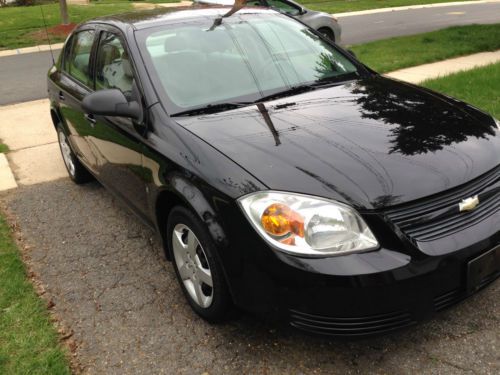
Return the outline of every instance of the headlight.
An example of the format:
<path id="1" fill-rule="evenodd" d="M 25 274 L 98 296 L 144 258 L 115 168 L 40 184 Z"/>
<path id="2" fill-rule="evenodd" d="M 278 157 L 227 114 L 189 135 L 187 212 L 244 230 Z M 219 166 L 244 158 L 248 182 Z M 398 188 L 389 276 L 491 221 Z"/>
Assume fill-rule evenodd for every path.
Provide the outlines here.
<path id="1" fill-rule="evenodd" d="M 378 247 L 378 242 L 364 221 L 355 210 L 346 205 L 325 199 L 298 194 L 278 192 L 258 192 L 243 197 L 238 200 L 241 207 L 249 220 L 260 235 L 275 248 L 284 252 L 301 256 L 318 257 L 332 256 L 364 251 L 373 250 Z"/>

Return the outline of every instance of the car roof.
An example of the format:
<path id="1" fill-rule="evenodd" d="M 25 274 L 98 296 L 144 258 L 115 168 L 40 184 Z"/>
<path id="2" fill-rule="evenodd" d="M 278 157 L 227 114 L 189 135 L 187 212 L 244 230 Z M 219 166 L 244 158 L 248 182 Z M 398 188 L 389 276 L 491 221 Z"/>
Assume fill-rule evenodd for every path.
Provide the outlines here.
<path id="1" fill-rule="evenodd" d="M 223 15 L 228 12 L 231 7 L 227 6 L 194 3 L 193 5 L 184 7 L 166 8 L 157 8 L 149 10 L 144 10 L 106 16 L 93 19 L 83 24 L 102 23 L 111 24 L 120 28 L 131 26 L 137 30 L 176 22 L 180 20 L 191 19 L 208 18 L 212 19 Z M 250 6 L 239 10 L 237 14 L 253 14 L 257 13 L 272 14 L 279 14 L 279 13 L 266 7 L 260 7 Z"/>

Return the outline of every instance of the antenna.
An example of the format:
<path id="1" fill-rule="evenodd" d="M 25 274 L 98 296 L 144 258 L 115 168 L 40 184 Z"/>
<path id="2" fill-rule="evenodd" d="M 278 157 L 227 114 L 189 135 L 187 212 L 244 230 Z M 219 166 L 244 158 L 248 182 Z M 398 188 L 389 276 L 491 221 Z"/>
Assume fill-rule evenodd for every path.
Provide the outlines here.
<path id="1" fill-rule="evenodd" d="M 55 61 L 53 53 L 49 36 L 46 22 L 44 14 L 42 5 L 40 5 L 41 15 L 42 13 L 42 18 L 48 42 L 49 48 L 51 54 L 53 65 L 55 65 Z"/>

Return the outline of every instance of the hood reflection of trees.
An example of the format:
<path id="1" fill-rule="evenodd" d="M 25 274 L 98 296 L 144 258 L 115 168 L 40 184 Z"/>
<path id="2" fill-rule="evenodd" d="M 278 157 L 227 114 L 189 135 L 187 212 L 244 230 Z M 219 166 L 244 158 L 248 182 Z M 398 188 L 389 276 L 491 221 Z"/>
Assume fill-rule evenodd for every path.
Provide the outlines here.
<path id="1" fill-rule="evenodd" d="M 357 95 L 357 102 L 360 106 L 362 117 L 376 120 L 395 126 L 390 130 L 391 136 L 390 142 L 392 146 L 388 153 L 398 152 L 405 155 L 420 154 L 442 150 L 444 146 L 448 146 L 465 141 L 469 137 L 484 138 L 495 135 L 494 125 L 481 124 L 479 120 L 472 119 L 466 112 L 448 105 L 435 97 L 429 97 L 426 93 L 414 88 L 376 78 L 362 81 L 353 88 L 352 93 Z"/>

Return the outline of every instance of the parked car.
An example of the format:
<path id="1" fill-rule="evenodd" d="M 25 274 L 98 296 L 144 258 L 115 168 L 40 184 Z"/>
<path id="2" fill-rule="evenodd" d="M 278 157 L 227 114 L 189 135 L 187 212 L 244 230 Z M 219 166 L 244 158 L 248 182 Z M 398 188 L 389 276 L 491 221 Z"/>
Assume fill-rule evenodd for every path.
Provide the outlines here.
<path id="1" fill-rule="evenodd" d="M 261 6 L 270 8 L 292 16 L 324 35 L 331 40 L 339 44 L 341 43 L 341 28 L 336 18 L 330 14 L 323 12 L 308 9 L 291 0 L 247 0 L 247 6 Z M 234 0 L 194 0 L 195 3 L 206 4 L 216 4 L 230 6 L 234 3 Z"/>
<path id="2" fill-rule="evenodd" d="M 380 76 L 360 63 L 347 52 L 289 16 L 268 9 L 246 8 L 217 23 L 228 8 L 194 8 L 182 10 L 162 9 L 102 18 L 80 24 L 67 40 L 57 63 L 49 70 L 48 81 L 51 114 L 68 174 L 76 184 L 95 178 L 130 207 L 146 223 L 157 230 L 189 304 L 201 316 L 211 322 L 224 320 L 233 306 L 267 317 L 276 317 L 309 332 L 340 336 L 359 336 L 385 333 L 416 323 L 476 292 L 499 277 L 500 235 L 500 122 L 470 105 L 426 89 Z"/>

